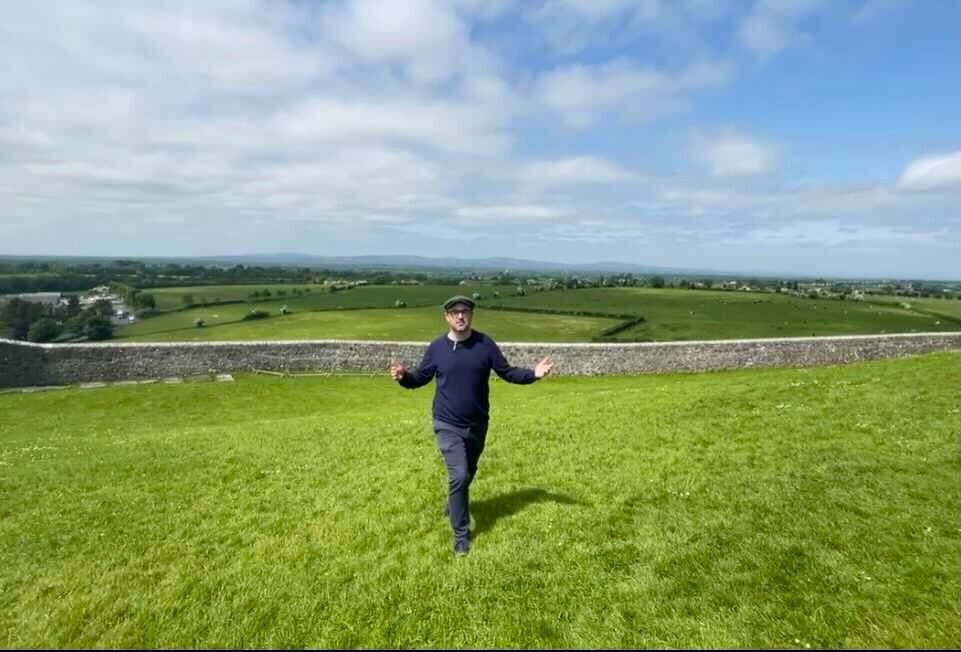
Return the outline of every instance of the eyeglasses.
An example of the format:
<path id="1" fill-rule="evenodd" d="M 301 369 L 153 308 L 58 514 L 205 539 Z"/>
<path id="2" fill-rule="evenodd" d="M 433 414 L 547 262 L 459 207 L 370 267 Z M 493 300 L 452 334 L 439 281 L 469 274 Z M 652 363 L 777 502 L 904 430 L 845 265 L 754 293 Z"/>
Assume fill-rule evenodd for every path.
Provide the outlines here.
<path id="1" fill-rule="evenodd" d="M 472 314 L 472 310 L 468 309 L 452 309 L 447 311 L 447 314 L 452 315 L 458 315 L 469 316 Z"/>

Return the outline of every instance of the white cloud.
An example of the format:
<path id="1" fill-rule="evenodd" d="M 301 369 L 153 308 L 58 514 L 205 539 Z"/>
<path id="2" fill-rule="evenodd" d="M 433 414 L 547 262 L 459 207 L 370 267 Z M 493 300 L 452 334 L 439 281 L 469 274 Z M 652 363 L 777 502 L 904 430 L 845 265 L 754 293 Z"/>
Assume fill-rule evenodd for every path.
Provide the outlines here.
<path id="1" fill-rule="evenodd" d="M 26 88 L 47 90 L 86 88 L 93 79 L 100 85 L 151 89 L 177 98 L 189 93 L 218 91 L 266 93 L 275 92 L 281 87 L 327 78 L 340 64 L 331 50 L 320 43 L 297 47 L 288 37 L 290 27 L 279 18 L 287 12 L 264 12 L 251 3 L 239 2 L 231 5 L 155 4 L 121 3 L 106 10 L 98 3 L 76 1 L 67 5 L 22 5 L 6 13 L 0 33 L 7 45 L 4 52 L 12 79 Z"/>
<path id="2" fill-rule="evenodd" d="M 786 49 L 808 38 L 801 25 L 804 20 L 822 10 L 825 6 L 824 0 L 758 0 L 749 14 L 743 19 L 737 32 L 737 38 L 740 44 L 760 60 L 768 59 Z"/>
<path id="3" fill-rule="evenodd" d="M 947 154 L 927 156 L 913 161 L 907 166 L 898 179 L 897 185 L 899 189 L 911 192 L 947 189 L 957 190 L 961 185 L 961 150 Z"/>
<path id="4" fill-rule="evenodd" d="M 678 61 L 690 56 L 707 56 L 716 49 L 705 35 L 705 28 L 718 18 L 738 9 L 734 4 L 720 0 L 542 0 L 521 2 L 519 19 L 534 28 L 524 37 L 526 44 L 535 52 L 546 50 L 556 57 L 571 57 L 590 50 L 605 50 L 612 56 L 643 43 L 646 55 L 667 61 Z"/>
<path id="5" fill-rule="evenodd" d="M 693 159 L 704 167 L 714 176 L 722 177 L 763 175 L 771 173 L 776 168 L 777 152 L 774 146 L 756 141 L 742 134 L 730 130 L 714 135 L 694 134 L 690 151 Z"/>
<path id="6" fill-rule="evenodd" d="M 665 183 L 652 199 L 636 202 L 646 213 L 662 216 L 690 241 L 748 242 L 769 239 L 778 234 L 805 233 L 804 241 L 821 242 L 826 246 L 837 243 L 838 239 L 860 241 L 872 234 L 890 234 L 891 243 L 896 242 L 900 234 L 919 242 L 935 243 L 956 242 L 960 234 L 956 218 L 959 202 L 957 197 L 936 193 L 920 196 L 902 192 L 890 184 L 830 184 L 812 185 L 794 189 L 744 190 L 725 182 L 723 186 L 712 187 Z M 680 213 L 704 217 L 688 224 L 675 221 Z M 825 225 L 830 226 L 831 238 L 821 237 Z"/>
<path id="7" fill-rule="evenodd" d="M 407 97 L 393 96 L 388 98 L 344 99 L 325 97 L 308 99 L 284 110 L 272 119 L 270 125 L 275 132 L 290 143 L 347 142 L 400 142 L 425 145 L 460 152 L 487 152 L 503 150 L 510 142 L 501 122 L 505 119 L 479 107 L 465 103 L 434 99 L 429 97 Z"/>
<path id="8" fill-rule="evenodd" d="M 621 115 L 637 120 L 650 120 L 681 109 L 687 104 L 687 92 L 724 83 L 730 74 L 730 69 L 725 64 L 698 62 L 672 75 L 652 67 L 643 67 L 632 61 L 622 59 L 596 65 L 574 64 L 553 69 L 545 73 L 538 79 L 533 92 L 534 100 L 559 113 L 568 124 L 577 127 L 588 127 L 598 114 L 611 108 Z"/>
<path id="9" fill-rule="evenodd" d="M 569 185 L 578 184 L 605 184 L 622 182 L 632 179 L 635 175 L 628 170 L 610 161 L 600 158 L 599 157 L 572 157 L 558 160 L 533 162 L 523 165 L 520 170 L 520 178 L 537 183 L 543 183 Z"/>
<path id="10" fill-rule="evenodd" d="M 494 65 L 489 52 L 470 41 L 468 26 L 453 4 L 439 0 L 393 0 L 389 3 L 378 0 L 354 0 L 345 4 L 332 3 L 327 6 L 322 20 L 331 23 L 330 37 L 354 56 L 369 64 L 388 64 L 396 62 L 403 65 L 410 80 L 427 84 L 444 82 L 459 74 L 472 69 L 486 69 Z"/>
<path id="11" fill-rule="evenodd" d="M 14 127 L 4 127 L 0 128 L 0 145 L 7 147 L 25 146 L 32 147 L 42 147 L 51 145 L 53 142 L 49 133 L 41 129 L 30 127 L 16 126 Z"/>
<path id="12" fill-rule="evenodd" d="M 508 222 L 515 223 L 525 223 L 551 221 L 565 215 L 565 211 L 552 206 L 523 204 L 517 205 L 498 205 L 464 206 L 455 209 L 454 214 L 462 222 L 472 224 L 487 224 Z"/>
<path id="13" fill-rule="evenodd" d="M 778 53 L 787 48 L 795 37 L 793 29 L 782 21 L 776 20 L 769 17 L 757 15 L 751 15 L 745 19 L 740 28 L 738 36 L 742 44 L 759 58 L 763 59 Z"/>

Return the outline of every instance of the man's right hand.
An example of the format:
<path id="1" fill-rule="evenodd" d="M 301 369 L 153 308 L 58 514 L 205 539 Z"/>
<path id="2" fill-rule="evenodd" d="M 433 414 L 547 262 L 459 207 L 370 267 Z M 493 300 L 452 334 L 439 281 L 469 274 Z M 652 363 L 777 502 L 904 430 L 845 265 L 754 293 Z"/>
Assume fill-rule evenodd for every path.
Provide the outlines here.
<path id="1" fill-rule="evenodd" d="M 391 376 L 393 380 L 398 381 L 405 375 L 406 369 L 399 361 L 393 360 L 390 364 L 389 369 Z"/>

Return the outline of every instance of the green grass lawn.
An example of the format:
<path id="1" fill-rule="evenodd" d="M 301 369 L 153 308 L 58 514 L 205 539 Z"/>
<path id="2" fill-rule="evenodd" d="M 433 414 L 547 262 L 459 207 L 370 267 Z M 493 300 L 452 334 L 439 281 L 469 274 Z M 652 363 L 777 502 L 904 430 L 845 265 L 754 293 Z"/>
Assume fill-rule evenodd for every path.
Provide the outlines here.
<path id="1" fill-rule="evenodd" d="M 432 387 L 406 392 L 384 376 L 284 378 L 241 375 L 235 383 L 160 384 L 0 394 L 0 643 L 3 647 L 172 648 L 220 647 L 445 648 L 769 648 L 956 648 L 960 645 L 959 392 L 961 355 L 944 353 L 836 367 L 621 377 L 555 377 L 529 387 L 492 381 L 493 414 L 488 444 L 472 494 L 476 541 L 468 558 L 452 556 L 449 528 L 441 516 L 445 477 L 428 422 Z"/>
<path id="2" fill-rule="evenodd" d="M 593 288 L 589 289 L 545 292 L 524 297 L 499 299 L 498 304 L 534 307 L 632 312 L 645 316 L 646 320 L 637 327 L 618 334 L 617 340 L 648 340 L 657 341 L 698 340 L 891 333 L 953 331 L 961 330 L 959 322 L 902 308 L 896 303 L 881 305 L 864 302 L 831 300 L 817 300 L 767 293 L 635 288 Z"/>
<path id="3" fill-rule="evenodd" d="M 115 331 L 117 341 L 191 341 L 336 339 L 410 341 L 429 341 L 448 330 L 441 307 L 299 312 L 295 305 L 289 304 L 295 312 L 280 316 L 278 303 L 221 305 L 197 308 L 143 320 Z M 596 333 L 620 321 L 616 319 L 562 315 L 546 315 L 492 310 L 478 313 L 473 325 L 498 341 L 545 341 L 556 342 L 589 340 Z M 268 310 L 273 316 L 263 320 L 239 321 L 253 309 Z M 200 329 L 194 325 L 194 319 L 203 319 L 207 325 Z"/>

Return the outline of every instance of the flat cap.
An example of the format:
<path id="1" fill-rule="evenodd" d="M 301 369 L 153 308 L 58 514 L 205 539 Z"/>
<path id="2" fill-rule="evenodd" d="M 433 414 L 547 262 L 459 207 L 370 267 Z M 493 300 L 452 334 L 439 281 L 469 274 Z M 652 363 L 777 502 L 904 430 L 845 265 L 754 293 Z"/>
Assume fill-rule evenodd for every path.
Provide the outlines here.
<path id="1" fill-rule="evenodd" d="M 455 304 L 463 304 L 467 306 L 472 310 L 475 308 L 475 302 L 471 298 L 461 295 L 457 295 L 448 299 L 443 305 L 445 311 L 450 310 Z"/>

